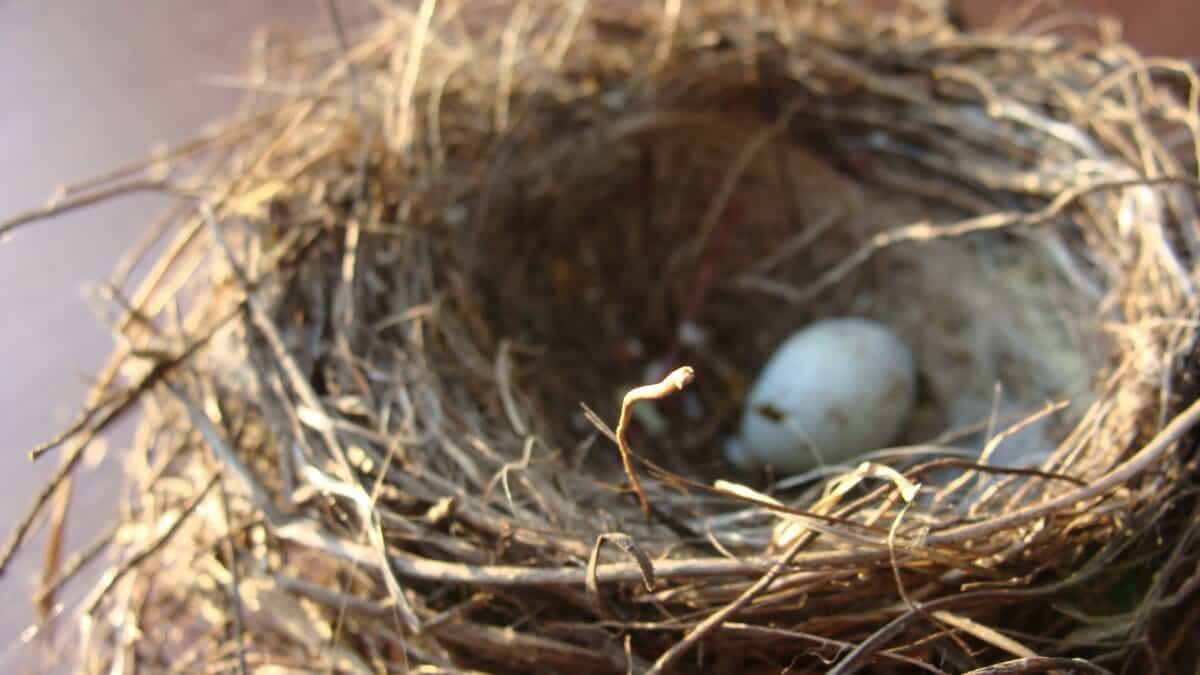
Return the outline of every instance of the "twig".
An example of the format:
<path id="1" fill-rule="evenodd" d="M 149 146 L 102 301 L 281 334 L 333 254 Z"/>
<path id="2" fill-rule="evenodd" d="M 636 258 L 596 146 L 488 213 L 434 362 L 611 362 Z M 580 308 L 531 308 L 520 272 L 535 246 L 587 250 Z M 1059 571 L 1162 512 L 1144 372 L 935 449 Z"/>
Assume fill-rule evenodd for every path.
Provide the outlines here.
<path id="1" fill-rule="evenodd" d="M 136 400 L 135 390 L 139 388 L 135 386 L 125 389 L 118 394 L 80 412 L 75 421 L 50 439 L 41 443 L 29 452 L 29 459 L 35 460 L 69 440 L 84 430 L 98 413 L 111 404 L 114 399 L 119 399 L 114 408 L 107 413 L 98 426 L 104 427 Z"/>
<path id="2" fill-rule="evenodd" d="M 603 534 L 598 536 L 589 559 L 585 586 L 589 593 L 597 595 L 599 591 L 597 576 L 600 549 L 605 542 L 611 542 L 619 548 L 633 557 L 641 572 L 643 585 L 648 592 L 653 591 L 655 579 L 654 566 L 650 559 L 637 544 L 633 538 L 623 533 L 616 532 Z"/>
<path id="3" fill-rule="evenodd" d="M 570 13 L 553 43 L 548 50 L 546 58 L 547 67 L 552 71 L 557 71 L 561 68 L 566 55 L 575 37 L 582 19 L 586 11 L 589 0 L 572 0 Z"/>
<path id="4" fill-rule="evenodd" d="M 239 481 L 250 494 L 252 502 L 264 515 L 268 522 L 278 523 L 283 521 L 283 516 L 272 501 L 269 495 L 258 483 L 251 471 L 227 442 L 207 416 L 179 386 L 166 382 L 167 387 L 184 409 L 194 428 L 198 431 L 220 461 L 223 467 L 220 473 L 224 475 L 226 471 L 232 472 L 233 477 Z"/>
<path id="5" fill-rule="evenodd" d="M 721 221 L 735 190 L 746 172 L 762 150 L 767 144 L 785 131 L 800 108 L 799 103 L 793 103 L 787 107 L 771 125 L 762 129 L 747 141 L 726 169 L 714 196 L 709 202 L 705 212 L 698 226 L 698 234 L 693 242 L 692 256 L 700 257 L 708 247 L 708 243 Z"/>
<path id="6" fill-rule="evenodd" d="M 341 483 L 329 476 L 313 465 L 305 465 L 302 474 L 309 483 L 328 492 L 344 497 L 352 501 L 358 509 L 364 533 L 370 544 L 364 548 L 369 552 L 367 559 L 355 559 L 355 564 L 366 564 L 379 570 L 399 616 L 407 627 L 414 633 L 420 633 L 422 629 L 421 621 L 406 597 L 387 554 L 387 547 L 380 516 L 373 499 L 356 483 L 347 484 Z"/>
<path id="7" fill-rule="evenodd" d="M 354 63 L 350 59 L 347 35 L 336 0 L 324 0 L 325 8 L 335 33 L 339 49 L 346 64 L 346 69 L 350 83 L 352 102 L 355 113 L 359 118 L 360 123 L 365 129 L 368 118 L 363 107 L 360 87 Z"/>
<path id="8" fill-rule="evenodd" d="M 839 650 L 847 650 L 852 649 L 854 645 L 848 642 L 826 638 L 818 635 L 798 631 L 759 625 L 735 622 L 725 622 L 720 628 L 721 632 L 744 633 L 768 636 L 791 641 L 798 640 L 811 642 L 818 645 L 837 648 Z M 877 656 L 907 664 L 937 675 L 947 675 L 945 672 L 926 662 L 891 651 L 880 651 Z"/>
<path id="9" fill-rule="evenodd" d="M 646 675 L 658 675 L 668 669 L 672 663 L 707 635 L 765 591 L 772 584 L 803 548 L 809 544 L 812 534 L 796 539 L 785 553 L 773 564 L 769 570 L 739 596 L 736 600 L 709 616 L 658 658 Z"/>
<path id="10" fill-rule="evenodd" d="M 507 131 L 509 127 L 510 107 L 513 86 L 516 75 L 515 71 L 518 49 L 521 45 L 521 37 L 529 20 L 530 4 L 529 0 L 523 0 L 516 3 L 503 31 L 501 41 L 501 53 L 497 67 L 496 100 L 494 104 L 494 124 L 496 129 L 501 132 Z"/>
<path id="11" fill-rule="evenodd" d="M 5 573 L 12 558 L 23 543 L 28 532 L 41 510 L 54 494 L 61 483 L 66 480 L 79 462 L 88 446 L 95 439 L 96 433 L 93 428 L 82 437 L 77 439 L 59 467 L 51 476 L 36 496 L 24 515 L 17 523 L 0 553 L 0 577 Z"/>
<path id="12" fill-rule="evenodd" d="M 194 354 L 212 338 L 229 321 L 241 313 L 240 302 L 218 319 L 201 335 L 189 343 L 178 355 L 158 360 L 147 374 L 136 383 L 113 397 L 83 411 L 69 427 L 52 438 L 31 450 L 30 457 L 35 460 L 87 429 L 89 434 L 94 435 L 101 432 L 130 409 L 142 395 Z M 92 424 L 93 419 L 107 406 L 111 406 L 99 420 Z"/>
<path id="13" fill-rule="evenodd" d="M 328 414 L 308 379 L 301 370 L 271 318 L 254 294 L 254 287 L 234 255 L 222 233 L 212 208 L 202 202 L 199 209 L 207 224 L 209 230 L 240 285 L 253 324 L 264 337 L 292 387 L 304 405 L 316 415 L 327 418 Z M 323 440 L 345 478 L 350 479 L 354 474 L 340 442 L 330 425 L 324 425 L 320 431 Z"/>
<path id="14" fill-rule="evenodd" d="M 656 46 L 654 61 L 656 68 L 663 68 L 667 63 L 671 54 L 682 11 L 682 0 L 665 0 L 662 19 L 661 36 Z"/>
<path id="15" fill-rule="evenodd" d="M 192 204 L 185 200 L 179 200 L 166 211 L 158 216 L 155 221 L 133 244 L 129 249 L 124 252 L 115 265 L 108 281 L 111 286 L 119 289 L 125 286 L 136 267 L 145 260 L 147 255 L 166 235 L 174 222 L 182 217 L 192 208 Z"/>
<path id="16" fill-rule="evenodd" d="M 1024 429 L 1044 418 L 1069 406 L 1070 400 L 1064 400 L 1057 402 L 1050 402 L 1042 408 L 1003 430 L 999 434 L 994 433 L 994 427 L 996 415 L 995 407 L 1000 401 L 1000 392 L 998 387 L 993 402 L 993 410 L 989 418 L 988 428 L 986 436 L 988 440 L 980 454 L 979 464 L 988 465 L 992 456 L 1002 443 Z M 970 471 L 964 471 L 961 475 L 952 480 L 946 487 L 938 491 L 932 503 L 935 509 L 950 495 L 976 478 L 980 474 Z"/>
<path id="17" fill-rule="evenodd" d="M 617 668 L 624 668 L 623 657 L 618 665 L 610 652 L 579 646 L 551 637 L 478 623 L 462 621 L 453 624 L 437 626 L 430 631 L 442 642 L 466 648 L 477 656 L 508 661 L 513 672 L 570 672 L 575 669 L 582 672 L 620 672 Z"/>
<path id="18" fill-rule="evenodd" d="M 225 538 L 229 557 L 230 571 L 230 601 L 234 609 L 234 618 L 233 627 L 236 643 L 236 649 L 240 675 L 247 675 L 248 671 L 246 659 L 244 630 L 245 622 L 241 596 L 240 585 L 239 557 L 235 540 L 233 536 L 231 512 L 223 475 L 219 475 L 219 496 L 224 517 L 226 532 Z"/>
<path id="19" fill-rule="evenodd" d="M 937 225 L 927 222 L 920 222 L 878 233 L 865 244 L 846 257 L 811 284 L 787 298 L 790 302 L 799 303 L 810 301 L 832 286 L 838 283 L 881 251 L 900 244 L 958 237 L 980 232 L 1012 228 L 1017 226 L 1032 227 L 1046 223 L 1059 215 L 1080 198 L 1094 192 L 1138 186 L 1181 184 L 1200 190 L 1200 180 L 1187 176 L 1160 176 L 1162 177 L 1121 180 L 1102 180 L 1064 190 L 1044 207 L 1036 211 L 1026 213 L 1013 211 L 997 212 L 970 218 L 948 225 Z"/>
<path id="20" fill-rule="evenodd" d="M 51 520 L 51 529 L 47 545 L 47 550 L 41 578 L 39 591 L 36 597 L 36 604 L 43 620 L 49 613 L 53 600 L 53 592 L 49 590 L 52 582 L 56 576 L 61 557 L 67 514 L 70 506 L 73 489 L 73 481 L 69 478 L 61 485 Z"/>
<path id="21" fill-rule="evenodd" d="M 876 540 L 859 534 L 853 530 L 886 535 L 888 531 L 873 525 L 822 513 L 794 508 L 750 490 L 738 489 L 737 485 L 721 481 L 711 486 L 678 475 L 629 450 L 630 459 L 635 460 L 661 479 L 683 490 L 692 490 L 760 507 L 782 517 L 793 517 L 804 520 L 807 527 L 836 538 L 868 545 L 880 549 L 886 549 L 888 545 L 885 539 Z M 616 442 L 618 437 L 587 405 L 582 405 L 586 418 L 603 434 Z M 950 561 L 946 552 L 926 548 L 925 551 L 932 559 Z M 678 527 L 689 536 L 702 537 L 685 523 L 677 523 Z M 995 575 L 995 571 L 975 566 L 975 571 L 985 574 Z M 652 513 L 660 517 L 664 516 L 654 504 L 650 504 Z M 970 464 L 982 470 L 994 470 L 991 466 Z M 839 530 L 829 525 L 841 525 L 851 529 Z M 1009 472 L 1017 470 L 994 469 L 998 472 Z M 1039 471 L 1033 475 L 1043 475 Z M 1028 470 L 1018 470 L 1024 473 Z"/>
<path id="22" fill-rule="evenodd" d="M 933 612 L 931 616 L 937 620 L 970 634 L 983 641 L 1022 658 L 1032 658 L 1038 656 L 1032 650 L 1015 640 L 990 627 L 964 616 L 947 611 L 942 610 Z"/>
<path id="23" fill-rule="evenodd" d="M 627 434 L 633 406 L 642 401 L 661 399 L 681 390 L 694 380 L 694 370 L 688 366 L 683 366 L 671 372 L 659 383 L 638 387 L 630 391 L 624 396 L 616 432 L 617 442 L 625 472 L 636 495 L 640 506 L 648 518 L 651 514 L 650 504 L 632 462 L 632 452 L 628 443 Z"/>
<path id="24" fill-rule="evenodd" d="M 364 108 L 357 69 L 351 57 L 347 38 L 336 0 L 326 0 L 325 4 L 330 20 L 333 25 L 350 84 L 352 105 L 359 120 L 361 149 L 356 170 L 357 197 L 354 216 L 346 223 L 345 246 L 342 269 L 342 282 L 335 301 L 344 329 L 348 331 L 353 322 L 355 298 L 354 283 L 361 242 L 361 220 L 367 217 L 367 198 L 369 193 L 367 173 L 374 133 L 374 127 Z"/>
<path id="25" fill-rule="evenodd" d="M 221 124 L 218 128 L 202 132 L 196 136 L 164 151 L 155 151 L 97 175 L 76 182 L 63 185 L 61 191 L 65 196 L 96 188 L 102 185 L 131 176 L 164 162 L 181 159 L 209 148 L 223 139 L 227 143 L 231 143 L 253 132 L 260 125 L 278 114 L 277 110 L 267 110 Z"/>
<path id="26" fill-rule="evenodd" d="M 368 599 L 333 590 L 323 585 L 300 578 L 293 577 L 280 573 L 274 573 L 270 578 L 282 587 L 290 591 L 305 595 L 320 603 L 343 610 L 347 609 L 371 615 L 377 617 L 385 617 L 393 610 L 387 602 Z"/>
<path id="27" fill-rule="evenodd" d="M 849 653 L 829 671 L 827 675 L 854 675 L 864 663 L 888 641 L 900 632 L 917 616 L 957 605 L 991 599 L 1037 597 L 1056 593 L 1079 584 L 1106 569 L 1127 544 L 1118 545 L 1112 545 L 1095 556 L 1085 567 L 1066 579 L 1039 587 L 1019 589 L 992 589 L 957 593 L 932 600 L 909 609 L 878 629 Z"/>
<path id="28" fill-rule="evenodd" d="M 30 210 L 0 221 L 0 238 L 5 237 L 20 227 L 96 204 L 118 196 L 140 192 L 158 192 L 165 191 L 186 194 L 186 191 L 163 180 L 141 179 L 116 185 L 100 190 L 83 194 L 69 199 L 56 201 L 44 207 Z"/>
<path id="29" fill-rule="evenodd" d="M 971 670 L 963 675 L 1015 675 L 1023 673 L 1039 673 L 1054 672 L 1077 673 L 1083 675 L 1114 675 L 1109 670 L 1080 659 L 1061 657 L 1047 657 L 1036 656 L 1017 659 Z"/>
<path id="30" fill-rule="evenodd" d="M 747 589 L 734 601 L 708 617 L 659 658 L 647 675 L 656 675 L 666 670 L 672 662 L 752 601 L 770 586 L 799 553 L 801 549 L 810 544 L 815 536 L 815 531 L 809 530 L 797 537 L 776 564 L 752 586 Z M 894 537 L 896 526 L 895 523 L 889 533 L 888 548 L 894 570 L 896 567 Z M 916 487 L 907 492 L 902 485 L 897 484 L 897 489 L 901 490 L 906 503 L 905 511 L 916 496 Z M 902 510 L 896 520 L 897 525 L 905 510 Z"/>
<path id="31" fill-rule="evenodd" d="M 1156 462 L 1195 426 L 1200 422 L 1200 400 L 1196 400 L 1177 416 L 1135 455 L 1087 485 L 1053 499 L 1031 505 L 1004 515 L 1000 515 L 983 522 L 954 528 L 929 535 L 925 542 L 931 544 L 950 543 L 974 539 L 1049 515 L 1064 508 L 1105 493 L 1129 481 Z"/>
<path id="32" fill-rule="evenodd" d="M 220 479 L 222 473 L 218 472 L 209 479 L 205 486 L 188 504 L 176 519 L 161 536 L 134 555 L 114 571 L 110 573 L 104 583 L 96 589 L 85 603 L 84 615 L 92 616 L 103 599 L 116 585 L 123 577 L 155 553 L 170 541 L 190 515 L 197 509 Z"/>
<path id="33" fill-rule="evenodd" d="M 418 13 L 417 22 L 409 36 L 409 42 L 399 89 L 399 104 L 395 149 L 406 153 L 412 144 L 413 110 L 413 99 L 418 81 L 423 53 L 427 40 L 426 38 L 438 0 L 422 0 Z"/>
<path id="34" fill-rule="evenodd" d="M 406 552 L 394 552 L 388 557 L 392 567 L 398 577 L 449 584 L 494 587 L 540 587 L 563 586 L 585 587 L 590 575 L 599 583 L 641 582 L 645 572 L 638 563 L 614 563 L 597 565 L 592 576 L 586 568 L 503 565 L 476 565 L 430 559 Z M 654 564 L 655 579 L 694 579 L 751 575 L 768 571 L 778 562 L 774 558 L 754 556 L 732 560 L 724 557 L 660 560 Z M 301 519 L 282 518 L 268 522 L 276 536 L 325 552 L 330 555 L 377 569 L 379 564 L 375 551 L 366 546 L 327 534 Z M 793 563 L 796 568 L 865 564 L 877 562 L 884 556 L 876 550 L 821 551 L 794 556 Z"/>
<path id="35" fill-rule="evenodd" d="M 55 577 L 49 582 L 44 584 L 34 599 L 36 604 L 42 604 L 80 571 L 84 567 L 95 559 L 112 542 L 119 528 L 118 524 L 113 524 L 97 536 L 93 541 L 69 558 Z"/>

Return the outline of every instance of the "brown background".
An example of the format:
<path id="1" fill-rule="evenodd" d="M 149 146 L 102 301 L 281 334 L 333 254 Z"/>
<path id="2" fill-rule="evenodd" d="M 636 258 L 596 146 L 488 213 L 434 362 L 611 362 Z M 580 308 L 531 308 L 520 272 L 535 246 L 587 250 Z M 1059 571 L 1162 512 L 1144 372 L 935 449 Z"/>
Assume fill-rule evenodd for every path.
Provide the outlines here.
<path id="1" fill-rule="evenodd" d="M 155 143 L 181 140 L 213 118 L 231 110 L 238 93 L 200 83 L 204 75 L 239 72 L 255 29 L 263 24 L 286 31 L 325 26 L 321 6 L 314 0 L 275 0 L 207 2 L 176 0 L 0 0 L 0 214 L 6 215 L 43 203 L 57 184 L 89 176 L 147 151 Z M 100 366 L 112 343 L 84 300 L 83 285 L 106 277 L 118 257 L 146 227 L 162 204 L 139 196 L 27 228 L 0 247 L 0 439 L 0 513 L 5 514 L 4 537 L 58 458 L 53 456 L 31 465 L 24 453 L 68 421 L 87 387 L 87 377 Z M 1125 16 L 1128 37 L 1151 53 L 1180 56 L 1200 53 L 1194 41 L 1200 27 L 1200 4 L 1194 0 L 1088 0 L 1079 4 Z M 16 638 L 30 620 L 29 599 L 41 560 L 43 537 L 38 537 L 0 583 L 0 672 L 31 668 L 30 652 Z M 85 542 L 92 528 L 112 517 L 119 478 L 119 454 L 82 474 L 68 534 L 68 551 Z M 982 21 L 998 7 L 1014 4 L 998 0 L 967 0 L 961 4 L 972 19 Z M 117 448 L 127 436 L 127 428 L 112 441 Z"/>

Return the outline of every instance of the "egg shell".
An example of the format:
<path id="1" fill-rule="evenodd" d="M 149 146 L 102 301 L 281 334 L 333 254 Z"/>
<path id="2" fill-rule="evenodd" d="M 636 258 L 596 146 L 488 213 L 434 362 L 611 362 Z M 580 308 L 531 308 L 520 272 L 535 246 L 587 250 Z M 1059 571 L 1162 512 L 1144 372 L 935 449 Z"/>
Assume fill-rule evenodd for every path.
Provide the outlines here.
<path id="1" fill-rule="evenodd" d="M 821 465 L 847 462 L 862 453 L 886 447 L 900 434 L 914 406 L 916 374 L 912 351 L 889 330 L 877 322 L 859 318 L 838 318 L 819 321 L 792 335 L 781 345 L 766 364 L 748 395 L 741 422 L 740 436 L 727 445 L 728 460 L 742 468 L 769 465 L 782 474 L 799 473 Z"/>

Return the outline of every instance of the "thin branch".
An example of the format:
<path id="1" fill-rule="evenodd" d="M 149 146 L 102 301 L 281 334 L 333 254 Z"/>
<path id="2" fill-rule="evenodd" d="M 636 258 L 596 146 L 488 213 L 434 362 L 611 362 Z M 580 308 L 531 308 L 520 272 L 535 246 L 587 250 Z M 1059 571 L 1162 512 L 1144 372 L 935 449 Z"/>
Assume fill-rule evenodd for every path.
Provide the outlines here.
<path id="1" fill-rule="evenodd" d="M 811 284 L 789 295 L 786 299 L 794 304 L 812 300 L 845 278 L 881 251 L 905 243 L 930 241 L 935 239 L 960 237 L 980 232 L 1007 229 L 1019 226 L 1032 227 L 1041 225 L 1057 217 L 1080 198 L 1095 192 L 1137 186 L 1181 184 L 1200 190 L 1200 180 L 1186 176 L 1162 176 L 1162 177 L 1121 180 L 1104 180 L 1066 189 L 1041 209 L 1031 212 L 1012 211 L 991 213 L 959 221 L 949 225 L 936 225 L 924 221 L 877 233 L 868 242 L 836 264 Z"/>
<path id="2" fill-rule="evenodd" d="M 670 372 L 660 383 L 638 387 L 630 391 L 624 396 L 616 432 L 617 442 L 625 472 L 638 499 L 639 505 L 649 518 L 651 514 L 650 504 L 632 462 L 632 452 L 628 443 L 627 434 L 633 406 L 640 402 L 661 399 L 681 390 L 694 380 L 694 370 L 687 365 Z"/>
<path id="3" fill-rule="evenodd" d="M 818 645 L 835 648 L 839 650 L 848 650 L 854 647 L 852 643 L 798 631 L 759 625 L 735 622 L 725 622 L 720 628 L 721 632 L 742 633 L 772 637 L 793 641 L 797 640 L 811 642 Z M 880 651 L 878 657 L 893 660 L 910 665 L 937 675 L 947 675 L 945 672 L 926 662 L 891 651 Z"/>
<path id="4" fill-rule="evenodd" d="M 42 604 L 88 564 L 96 559 L 112 542 L 119 528 L 119 524 L 113 524 L 97 536 L 93 541 L 69 558 L 55 577 L 49 582 L 44 584 L 35 597 L 35 604 Z"/>
<path id="5" fill-rule="evenodd" d="M 167 192 L 175 194 L 189 194 L 184 190 L 163 180 L 141 179 L 112 186 L 104 189 L 82 194 L 68 199 L 57 200 L 44 207 L 30 210 L 0 221 L 0 238 L 6 237 L 18 228 L 89 206 L 120 196 L 142 192 Z"/>
<path id="6" fill-rule="evenodd" d="M 1103 494 L 1129 481 L 1155 463 L 1194 427 L 1200 422 L 1200 400 L 1196 400 L 1177 416 L 1135 455 L 1087 485 L 1053 499 L 1031 505 L 979 523 L 957 527 L 929 535 L 925 541 L 929 544 L 951 543 L 971 540 L 1046 516 L 1080 502 Z"/>
<path id="7" fill-rule="evenodd" d="M 965 592 L 945 596 L 911 607 L 878 629 L 857 646 L 829 671 L 827 675 L 853 675 L 885 644 L 903 630 L 917 616 L 963 604 L 985 600 L 1012 599 L 1046 596 L 1080 584 L 1106 569 L 1128 543 L 1111 545 L 1092 558 L 1083 568 L 1068 578 L 1038 587 L 993 589 Z"/>
<path id="8" fill-rule="evenodd" d="M 222 232 L 212 208 L 202 202 L 199 209 L 213 238 L 239 284 L 253 324 L 258 331 L 262 334 L 293 389 L 299 397 L 302 403 L 316 415 L 328 418 L 325 408 L 309 381 L 292 355 L 269 314 L 254 294 L 255 288 L 234 255 Z M 335 460 L 345 479 L 351 478 L 354 474 L 340 442 L 330 425 L 324 425 L 320 432 L 328 450 Z"/>
<path id="9" fill-rule="evenodd" d="M 646 675 L 659 675 L 667 670 L 673 662 L 694 646 L 702 639 L 743 608 L 770 586 L 788 566 L 804 546 L 808 545 L 812 535 L 798 537 L 780 559 L 751 586 L 744 591 L 736 600 L 710 615 L 683 638 L 660 656 Z"/>
<path id="10" fill-rule="evenodd" d="M 167 387 L 184 409 L 193 426 L 201 435 L 223 465 L 221 475 L 229 470 L 250 494 L 252 502 L 264 515 L 268 522 L 277 523 L 283 521 L 283 516 L 272 501 L 268 493 L 259 485 L 252 472 L 237 454 L 234 448 L 227 443 L 216 427 L 203 412 L 179 386 L 167 382 Z"/>
<path id="11" fill-rule="evenodd" d="M 218 472 L 211 477 L 205 486 L 188 504 L 177 518 L 159 538 L 148 545 L 121 565 L 118 569 L 110 573 L 104 583 L 98 587 L 85 604 L 84 614 L 92 616 L 103 599 L 125 575 L 138 566 L 168 543 L 192 513 L 197 509 L 220 479 L 222 473 Z"/>
<path id="12" fill-rule="evenodd" d="M 224 518 L 226 530 L 225 538 L 229 557 L 230 575 L 230 601 L 234 609 L 234 627 L 235 641 L 240 675 L 247 675 L 248 671 L 246 656 L 244 631 L 245 627 L 245 621 L 240 588 L 240 577 L 238 549 L 233 534 L 231 513 L 227 491 L 224 484 L 224 476 L 219 474 L 219 496 Z"/>
<path id="13" fill-rule="evenodd" d="M 49 501 L 61 483 L 66 480 L 82 458 L 87 448 L 95 438 L 96 431 L 91 429 L 81 437 L 76 440 L 59 467 L 42 487 L 25 513 L 17 523 L 0 553 L 0 577 L 5 573 L 11 560 L 24 542 L 25 538 L 41 510 Z"/>
<path id="14" fill-rule="evenodd" d="M 1017 659 L 971 670 L 963 675 L 1015 675 L 1027 673 L 1044 673 L 1049 672 L 1076 673 L 1082 675 L 1114 675 L 1109 670 L 1080 659 L 1060 657 L 1047 657 L 1036 656 Z"/>
<path id="15" fill-rule="evenodd" d="M 57 575 L 62 551 L 66 521 L 73 491 L 73 481 L 68 478 L 59 489 L 58 497 L 51 518 L 51 529 L 47 544 L 47 550 L 42 572 L 36 606 L 43 619 L 49 615 L 54 594 L 48 590 L 53 580 Z"/>
<path id="16" fill-rule="evenodd" d="M 35 447 L 30 453 L 30 458 L 35 460 L 87 429 L 90 435 L 98 434 L 129 410 L 142 394 L 150 389 L 178 366 L 192 356 L 232 319 L 240 314 L 242 306 L 239 302 L 216 321 L 202 335 L 191 342 L 177 355 L 159 359 L 147 373 L 138 382 L 111 398 L 83 411 L 69 427 L 51 439 Z M 93 419 L 107 406 L 111 406 L 98 421 L 93 424 Z M 0 564 L 1 571 L 4 564 Z"/>

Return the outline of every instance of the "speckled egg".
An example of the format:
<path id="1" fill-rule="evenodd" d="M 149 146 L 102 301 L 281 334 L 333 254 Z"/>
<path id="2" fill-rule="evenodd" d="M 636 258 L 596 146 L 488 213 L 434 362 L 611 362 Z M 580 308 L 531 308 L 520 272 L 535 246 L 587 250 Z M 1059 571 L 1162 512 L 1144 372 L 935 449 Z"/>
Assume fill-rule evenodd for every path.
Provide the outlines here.
<path id="1" fill-rule="evenodd" d="M 915 363 L 910 349 L 884 325 L 863 318 L 838 318 L 819 321 L 790 336 L 771 357 L 754 384 L 745 403 L 738 436 L 729 441 L 725 450 L 730 463 L 744 470 L 768 465 L 781 474 L 799 473 L 821 465 L 844 463 L 860 454 L 888 446 L 902 432 L 914 405 L 916 384 Z"/>

